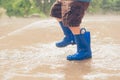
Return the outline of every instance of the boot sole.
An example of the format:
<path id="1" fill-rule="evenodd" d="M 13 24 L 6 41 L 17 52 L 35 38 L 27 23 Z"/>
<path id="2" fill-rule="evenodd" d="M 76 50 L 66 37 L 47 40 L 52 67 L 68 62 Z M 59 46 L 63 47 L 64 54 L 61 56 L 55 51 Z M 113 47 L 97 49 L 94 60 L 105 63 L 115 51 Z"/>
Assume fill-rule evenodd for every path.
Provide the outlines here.
<path id="1" fill-rule="evenodd" d="M 91 59 L 93 57 L 92 56 L 88 57 L 79 59 L 70 59 L 72 60 L 68 59 L 66 60 L 73 61 L 80 61 L 88 59 Z"/>
<path id="2" fill-rule="evenodd" d="M 69 46 L 70 45 L 75 45 L 75 43 L 71 43 L 69 44 L 64 46 L 60 46 L 56 45 L 56 47 L 60 48 Z"/>

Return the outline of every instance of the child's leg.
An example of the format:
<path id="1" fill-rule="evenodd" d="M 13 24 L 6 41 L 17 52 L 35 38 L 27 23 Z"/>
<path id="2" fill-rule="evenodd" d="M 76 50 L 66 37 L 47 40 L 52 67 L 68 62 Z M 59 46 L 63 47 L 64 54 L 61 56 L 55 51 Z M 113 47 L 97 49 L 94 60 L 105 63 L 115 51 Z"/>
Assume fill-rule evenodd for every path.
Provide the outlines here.
<path id="1" fill-rule="evenodd" d="M 85 34 L 80 34 L 80 26 L 79 28 L 81 21 L 82 23 L 82 19 L 84 15 L 85 8 L 84 8 L 88 3 L 81 2 L 77 1 L 75 1 L 71 3 L 70 6 L 70 11 L 69 11 L 64 15 L 63 20 L 63 21 L 66 26 L 70 26 L 69 27 L 72 32 L 74 36 L 75 41 L 77 45 L 77 52 L 75 54 L 67 56 L 67 60 L 81 60 L 93 57 L 91 55 L 91 51 L 90 46 L 87 41 L 84 35 Z"/>
<path id="2" fill-rule="evenodd" d="M 72 32 L 74 35 L 79 34 L 80 34 L 80 27 L 78 26 L 74 26 L 76 27 L 69 27 Z"/>
<path id="3" fill-rule="evenodd" d="M 78 26 L 74 27 L 70 27 L 70 28 L 74 35 L 75 41 L 77 46 L 77 50 L 76 53 L 72 54 L 73 55 L 68 55 L 67 58 L 67 60 L 82 60 L 87 59 L 92 57 L 92 52 L 91 51 L 90 44 L 86 41 L 88 41 L 85 37 L 85 35 L 80 33 L 80 30 Z M 90 37 L 90 34 L 88 34 L 86 35 Z"/>
<path id="4" fill-rule="evenodd" d="M 56 46 L 59 47 L 64 47 L 71 44 L 75 44 L 74 37 L 71 31 L 68 27 L 64 26 L 62 20 L 62 6 L 61 2 L 57 1 L 53 6 L 51 10 L 51 16 L 56 18 L 59 23 L 61 28 L 63 32 L 65 37 L 64 37 L 62 41 L 61 39 L 61 41 L 56 43 Z"/>

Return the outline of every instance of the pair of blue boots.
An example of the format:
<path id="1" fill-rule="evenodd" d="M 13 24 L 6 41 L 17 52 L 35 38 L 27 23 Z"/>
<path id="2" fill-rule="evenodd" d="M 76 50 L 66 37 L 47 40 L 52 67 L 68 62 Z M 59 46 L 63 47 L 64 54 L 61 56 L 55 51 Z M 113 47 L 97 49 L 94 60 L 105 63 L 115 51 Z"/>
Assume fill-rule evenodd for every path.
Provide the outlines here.
<path id="1" fill-rule="evenodd" d="M 59 42 L 56 43 L 56 46 L 59 47 L 65 47 L 71 44 L 72 45 L 76 44 L 77 45 L 77 49 L 76 53 L 72 54 L 73 55 L 68 55 L 67 58 L 67 60 L 73 61 L 74 60 L 82 60 L 92 58 L 91 46 L 90 45 L 91 43 L 90 38 L 91 40 L 90 36 L 90 32 L 86 31 L 85 27 L 84 29 L 83 27 L 80 32 L 81 32 L 79 35 L 73 35 L 73 34 L 69 28 L 64 26 L 62 22 L 59 22 L 60 25 L 62 29 L 65 36 L 63 40 Z M 82 32 L 83 30 L 84 32 L 83 34 Z"/>

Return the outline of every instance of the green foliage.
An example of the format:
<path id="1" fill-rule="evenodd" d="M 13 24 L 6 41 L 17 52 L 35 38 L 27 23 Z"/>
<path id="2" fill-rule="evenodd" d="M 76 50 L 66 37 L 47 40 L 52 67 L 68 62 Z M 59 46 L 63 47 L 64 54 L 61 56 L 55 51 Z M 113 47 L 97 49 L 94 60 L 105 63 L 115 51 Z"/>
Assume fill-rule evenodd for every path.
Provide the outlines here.
<path id="1" fill-rule="evenodd" d="M 107 13 L 114 12 L 119 13 L 120 9 L 120 0 L 92 0 L 92 2 L 89 8 L 88 12 L 91 13 Z"/>
<path id="2" fill-rule="evenodd" d="M 31 9 L 31 4 L 29 0 L 16 0 L 12 5 L 13 12 L 10 13 L 17 16 L 20 16 L 29 15 L 30 7 Z"/>
<path id="3" fill-rule="evenodd" d="M 6 12 L 8 16 L 28 16 L 36 13 L 39 14 L 40 18 L 41 17 L 45 16 L 44 17 L 49 15 L 50 9 L 52 5 L 56 0 L 50 0 L 52 2 L 48 2 L 49 0 L 0 0 L 0 7 L 4 8 L 5 10 L 6 8 Z M 119 13 L 120 11 L 120 0 L 92 0 L 90 7 L 89 5 L 88 13 L 93 13 L 91 14 L 98 13 L 105 13 L 114 12 Z"/>
<path id="4" fill-rule="evenodd" d="M 101 10 L 100 6 L 102 2 L 100 1 L 102 0 L 92 0 L 92 1 L 89 7 L 89 12 L 91 13 L 95 13 L 100 11 Z"/>
<path id="5" fill-rule="evenodd" d="M 120 0 L 116 0 L 116 1 L 113 8 L 115 12 L 116 11 L 119 11 L 120 13 Z"/>
<path id="6" fill-rule="evenodd" d="M 50 0 L 44 0 L 44 4 L 42 1 L 43 0 L 34 0 L 35 2 L 36 8 L 38 8 L 40 12 L 42 12 L 46 15 L 48 15 L 51 7 L 52 5 L 55 1 L 56 0 L 51 0 L 51 2 L 48 1 Z"/>
<path id="7" fill-rule="evenodd" d="M 29 15 L 30 7 L 31 9 L 31 4 L 29 0 L 0 0 L 0 5 L 6 9 L 7 11 L 8 16 L 15 16 L 13 15 L 18 16 L 22 16 Z"/>

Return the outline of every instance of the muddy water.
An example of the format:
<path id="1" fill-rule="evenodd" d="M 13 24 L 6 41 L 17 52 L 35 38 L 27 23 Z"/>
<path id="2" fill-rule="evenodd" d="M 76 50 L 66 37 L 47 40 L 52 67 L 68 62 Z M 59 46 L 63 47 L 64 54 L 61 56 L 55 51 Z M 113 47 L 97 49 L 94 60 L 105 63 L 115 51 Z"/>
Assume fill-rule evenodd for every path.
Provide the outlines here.
<path id="1" fill-rule="evenodd" d="M 66 60 L 66 56 L 75 52 L 75 50 L 76 46 L 69 46 L 65 48 L 58 48 L 54 45 L 55 41 L 59 40 L 61 39 L 63 35 L 59 27 L 57 22 L 53 19 L 43 20 L 35 20 L 31 19 L 25 20 L 20 19 L 10 20 L 10 22 L 2 20 L 0 24 L 0 80 L 120 80 L 120 45 L 120 16 L 86 16 L 83 21 L 82 26 L 86 26 L 87 29 L 91 31 L 92 39 L 92 46 L 93 58 L 88 60 L 80 61 L 71 61 L 71 62 Z"/>

